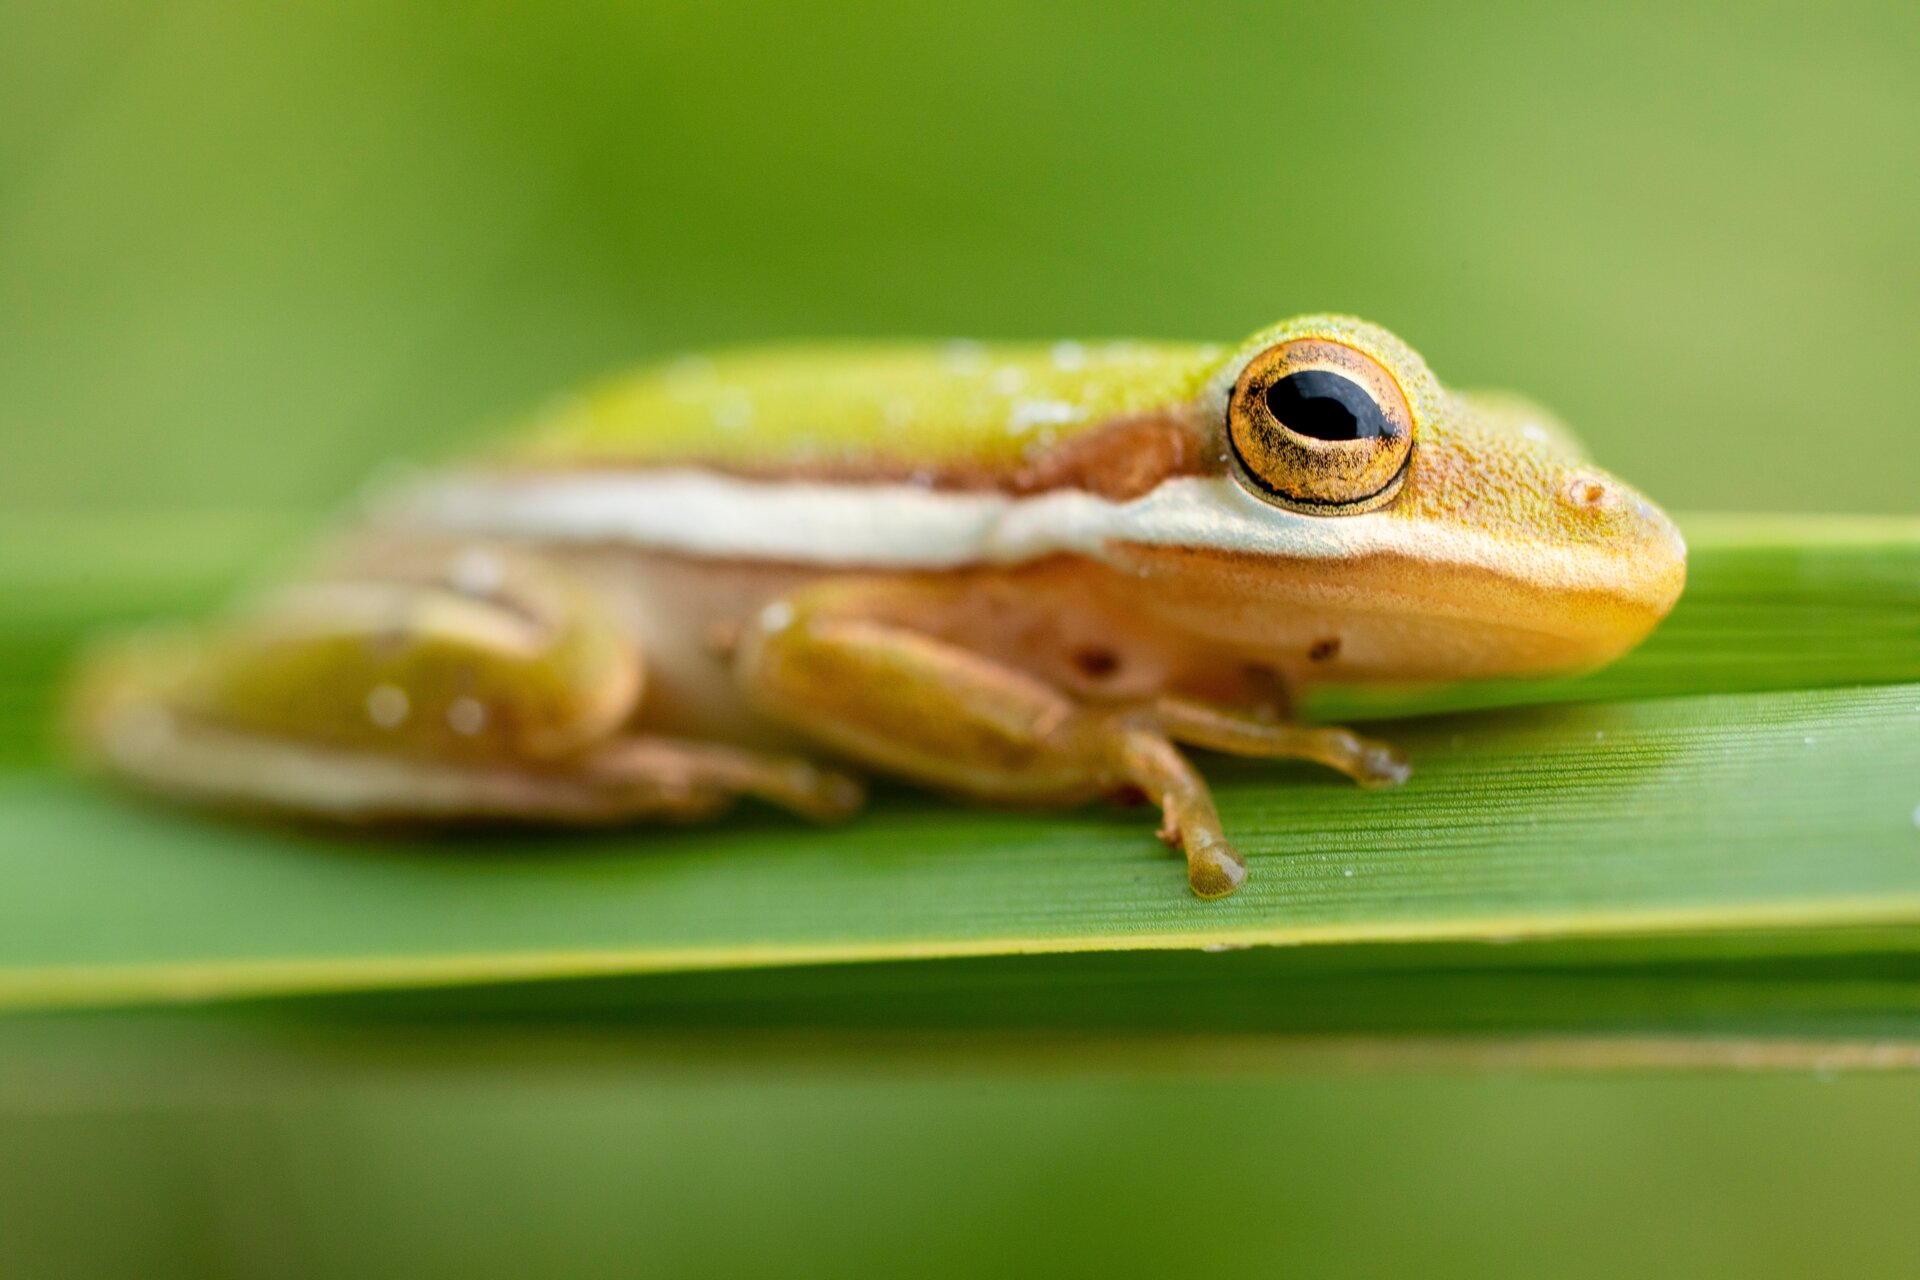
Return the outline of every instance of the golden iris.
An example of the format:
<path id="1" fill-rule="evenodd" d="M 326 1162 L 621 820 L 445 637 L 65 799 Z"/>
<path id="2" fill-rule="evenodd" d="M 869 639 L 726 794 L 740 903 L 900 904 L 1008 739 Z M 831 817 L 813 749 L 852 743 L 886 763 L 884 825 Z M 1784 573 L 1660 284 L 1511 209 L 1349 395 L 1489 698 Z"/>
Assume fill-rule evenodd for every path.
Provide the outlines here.
<path id="1" fill-rule="evenodd" d="M 1242 371 L 1228 404 L 1228 432 L 1237 473 L 1253 492 L 1276 505 L 1308 514 L 1345 515 L 1376 509 L 1392 499 L 1405 476 L 1413 438 L 1413 418 L 1406 396 L 1389 370 L 1364 352 L 1332 340 L 1304 338 L 1281 343 L 1256 355 Z"/>

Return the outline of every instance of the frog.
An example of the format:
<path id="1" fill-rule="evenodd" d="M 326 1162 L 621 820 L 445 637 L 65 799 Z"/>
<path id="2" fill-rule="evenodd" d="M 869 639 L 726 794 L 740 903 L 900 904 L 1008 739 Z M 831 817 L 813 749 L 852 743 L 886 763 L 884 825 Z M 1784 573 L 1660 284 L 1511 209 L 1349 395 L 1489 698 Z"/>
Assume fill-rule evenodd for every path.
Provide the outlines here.
<path id="1" fill-rule="evenodd" d="M 1236 344 L 1131 341 L 811 343 L 744 348 L 659 361 L 551 402 L 501 439 L 365 500 L 291 574 L 207 620 L 109 638 L 80 664 L 69 720 L 85 760 L 123 783 L 177 801 L 351 826 L 682 823 L 717 817 L 745 798 L 823 823 L 852 817 L 876 774 L 968 802 L 1057 809 L 1106 798 L 1150 803 L 1199 898 L 1231 895 L 1249 874 L 1192 751 L 1318 763 L 1370 789 L 1407 780 L 1411 762 L 1391 744 L 1294 715 L 1300 696 L 1326 684 L 1443 682 L 1561 675 L 1598 668 L 1634 648 L 1671 609 L 1685 584 L 1686 546 L 1674 523 L 1645 496 L 1595 465 L 1564 425 L 1523 396 L 1446 389 L 1408 344 L 1351 316 L 1309 313 L 1266 327 Z"/>

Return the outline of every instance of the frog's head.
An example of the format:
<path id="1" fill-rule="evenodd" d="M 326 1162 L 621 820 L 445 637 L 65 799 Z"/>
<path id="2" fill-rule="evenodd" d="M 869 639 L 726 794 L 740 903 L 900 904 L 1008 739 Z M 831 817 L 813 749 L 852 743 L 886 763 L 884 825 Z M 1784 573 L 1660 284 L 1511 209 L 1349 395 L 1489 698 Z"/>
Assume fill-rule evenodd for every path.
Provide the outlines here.
<path id="1" fill-rule="evenodd" d="M 1188 482 L 1185 501 L 1152 514 L 1153 498 L 1143 504 L 1139 539 L 1128 539 L 1122 554 L 1133 568 L 1172 589 L 1156 594 L 1210 638 L 1259 655 L 1302 679 L 1419 679 L 1552 673 L 1598 666 L 1631 648 L 1670 610 L 1685 581 L 1685 546 L 1672 522 L 1644 496 L 1588 462 L 1570 435 L 1541 410 L 1512 396 L 1464 394 L 1443 389 L 1417 354 L 1381 328 L 1341 316 L 1307 316 L 1276 325 L 1250 338 L 1207 373 L 1196 403 L 1224 474 Z"/>

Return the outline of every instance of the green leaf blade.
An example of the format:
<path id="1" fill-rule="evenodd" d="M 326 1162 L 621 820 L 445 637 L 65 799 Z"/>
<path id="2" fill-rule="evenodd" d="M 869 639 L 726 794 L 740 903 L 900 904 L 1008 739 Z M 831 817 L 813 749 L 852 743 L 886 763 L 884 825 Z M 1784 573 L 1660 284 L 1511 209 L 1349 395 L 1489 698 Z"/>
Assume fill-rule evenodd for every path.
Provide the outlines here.
<path id="1" fill-rule="evenodd" d="M 347 839 L 136 807 L 54 774 L 13 775 L 0 796 L 0 1000 L 19 1005 L 586 974 L 1048 951 L 1658 933 L 1920 921 L 1920 685 L 1572 706 L 1413 722 L 1400 728 L 1419 772 L 1396 792 L 1365 793 L 1308 770 L 1217 762 L 1220 803 L 1253 868 L 1247 888 L 1221 903 L 1195 901 L 1138 812 L 999 815 L 899 795 L 844 830 L 810 830 L 770 815 L 694 830 L 643 830 L 586 838 L 535 834 L 494 841 Z"/>
<path id="2" fill-rule="evenodd" d="M 758 1023 L 782 1022 L 773 975 L 813 965 L 901 971 L 909 989 L 947 973 L 919 963 L 996 965 L 1033 956 L 1034 1012 L 1006 1032 L 1138 1035 L 1346 1034 L 1336 1017 L 1236 1022 L 1231 999 L 1203 1002 L 1197 1023 L 1121 998 L 1104 1023 L 1075 1021 L 1089 952 L 1156 952 L 1154 983 L 1178 982 L 1175 952 L 1283 946 L 1374 976 L 1314 1007 L 1376 1010 L 1361 1022 L 1378 1033 L 1467 1035 L 1780 1033 L 1909 1027 L 1904 970 L 1861 988 L 1817 980 L 1810 1015 L 1792 1018 L 1805 967 L 1780 975 L 1784 1011 L 1715 994 L 1719 1022 L 1674 1017 L 1698 986 L 1645 970 L 1616 992 L 1610 1007 L 1589 971 L 1716 953 L 1743 974 L 1833 951 L 1906 956 L 1920 939 L 1920 526 L 1911 521 L 1691 521 L 1695 579 L 1679 612 L 1639 655 L 1583 681 L 1380 697 L 1375 710 L 1493 707 L 1380 725 L 1417 765 L 1408 786 L 1365 793 L 1306 766 L 1207 760 L 1229 826 L 1253 875 L 1232 899 L 1200 903 L 1138 810 L 979 811 L 902 791 L 845 828 L 818 830 L 752 810 L 721 825 L 475 838 L 343 836 L 271 824 L 238 823 L 126 799 L 52 765 L 42 726 L 58 671 L 76 638 L 100 621 L 206 602 L 233 570 L 212 568 L 228 543 L 201 537 L 205 563 L 160 574 L 147 561 L 100 571 L 97 580 L 22 550 L 0 559 L 13 625 L 0 637 L 0 1006 L 21 1010 L 406 989 L 448 1000 L 450 986 L 633 975 L 737 974 L 774 1003 L 756 1005 Z M 1485 1020 L 1474 985 L 1419 987 L 1375 972 L 1410 965 L 1516 971 L 1487 990 L 1512 1007 L 1543 1008 L 1567 1000 L 1566 1019 Z M 1265 968 L 1220 990 L 1257 1003 L 1270 984 L 1320 981 Z M 1557 956 L 1548 1004 L 1520 999 L 1542 955 Z M 1640 1022 L 1611 1013 L 1622 989 L 1654 1001 Z M 969 1026 L 961 1006 L 926 1005 L 933 1023 Z"/>

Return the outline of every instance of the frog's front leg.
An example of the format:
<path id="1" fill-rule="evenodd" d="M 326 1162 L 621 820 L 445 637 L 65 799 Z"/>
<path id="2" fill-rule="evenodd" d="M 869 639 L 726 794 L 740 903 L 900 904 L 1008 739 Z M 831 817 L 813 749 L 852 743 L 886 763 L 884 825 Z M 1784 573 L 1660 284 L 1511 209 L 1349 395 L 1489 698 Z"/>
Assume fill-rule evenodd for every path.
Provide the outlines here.
<path id="1" fill-rule="evenodd" d="M 1241 754 L 1311 758 L 1330 764 L 1369 784 L 1404 778 L 1405 766 L 1392 751 L 1342 730 L 1302 728 L 1174 697 L 1104 706 L 1079 702 L 1051 684 L 915 627 L 914 620 L 950 612 L 952 590 L 936 580 L 847 579 L 820 584 L 766 607 L 745 631 L 736 655 L 736 675 L 750 699 L 764 712 L 853 757 L 941 789 L 999 802 L 1070 803 L 1103 793 L 1144 792 L 1163 809 L 1162 836 L 1185 852 L 1192 890 L 1203 897 L 1225 896 L 1245 880 L 1245 863 L 1227 840 L 1206 783 L 1173 743 L 1177 740 Z"/>
<path id="2" fill-rule="evenodd" d="M 1397 785 L 1410 777 L 1411 767 L 1403 754 L 1391 745 L 1365 738 L 1344 727 L 1297 725 L 1253 712 L 1216 706 L 1183 697 L 1166 696 L 1155 701 L 1156 721 L 1168 736 L 1179 742 L 1227 754 L 1261 758 L 1286 758 L 1310 760 L 1338 770 L 1366 788 Z"/>
<path id="3" fill-rule="evenodd" d="M 73 709 L 82 749 L 107 768 L 152 791 L 219 804 L 352 821 L 616 823 L 646 818 L 689 819 L 713 814 L 737 795 L 752 795 L 814 818 L 844 817 L 862 802 L 856 781 L 798 760 L 715 744 L 641 736 L 633 727 L 644 695 L 644 662 L 636 642 L 590 585 L 536 555 L 484 548 L 389 550 L 342 565 L 326 578 L 282 589 L 202 633 L 162 633 L 123 641 L 94 655 L 83 670 Z"/>

